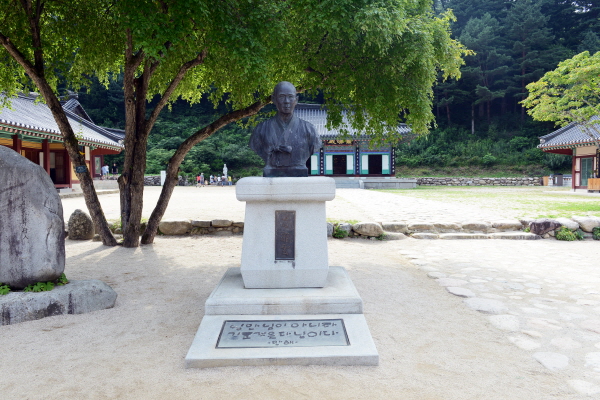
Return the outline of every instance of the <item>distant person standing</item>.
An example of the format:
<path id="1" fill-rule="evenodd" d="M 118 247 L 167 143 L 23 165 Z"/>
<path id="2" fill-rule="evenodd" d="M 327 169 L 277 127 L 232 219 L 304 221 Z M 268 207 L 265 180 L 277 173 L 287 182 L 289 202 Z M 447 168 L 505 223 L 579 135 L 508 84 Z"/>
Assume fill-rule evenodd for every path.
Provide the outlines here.
<path id="1" fill-rule="evenodd" d="M 118 174 L 118 168 L 116 163 L 113 163 L 112 170 L 111 172 L 113 176 L 117 176 Z"/>
<path id="2" fill-rule="evenodd" d="M 106 179 L 109 173 L 109 168 L 107 164 L 105 164 L 101 169 L 101 179 Z"/>
<path id="3" fill-rule="evenodd" d="M 221 176 L 218 176 L 217 179 L 217 186 L 221 185 L 222 183 Z"/>
<path id="4" fill-rule="evenodd" d="M 200 175 L 200 184 L 201 186 L 205 186 L 206 182 L 205 183 L 205 178 L 202 172 Z"/>
<path id="5" fill-rule="evenodd" d="M 232 184 L 232 178 L 233 177 L 229 176 L 227 178 L 228 181 L 228 185 L 231 186 Z"/>
<path id="6" fill-rule="evenodd" d="M 200 175 L 198 174 L 196 178 L 197 183 L 196 184 L 197 189 L 199 186 L 200 188 Z"/>

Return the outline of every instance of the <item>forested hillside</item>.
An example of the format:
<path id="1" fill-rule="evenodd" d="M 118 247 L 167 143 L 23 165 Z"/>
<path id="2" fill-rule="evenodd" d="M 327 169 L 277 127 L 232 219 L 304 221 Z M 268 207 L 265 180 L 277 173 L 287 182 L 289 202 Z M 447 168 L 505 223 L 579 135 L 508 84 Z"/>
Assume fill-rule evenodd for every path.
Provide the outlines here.
<path id="1" fill-rule="evenodd" d="M 453 36 L 477 54 L 466 57 L 461 80 L 441 81 L 435 89 L 434 105 L 437 125 L 429 135 L 400 145 L 396 160 L 401 174 L 494 174 L 498 173 L 533 174 L 568 171 L 570 167 L 570 157 L 543 153 L 537 149 L 538 137 L 555 129 L 552 124 L 533 122 L 519 102 L 527 96 L 526 85 L 537 80 L 546 72 L 555 68 L 559 62 L 583 51 L 600 51 L 600 0 L 581 1 L 553 0 L 435 0 L 436 11 L 452 9 L 457 19 L 452 27 Z M 199 144 L 189 153 L 181 167 L 182 172 L 190 174 L 220 172 L 225 162 L 233 176 L 260 174 L 261 161 L 247 146 L 251 128 L 233 125 Z M 191 107 L 182 101 L 176 101 L 169 112 L 163 112 L 152 133 L 148 145 L 147 173 L 156 173 L 164 168 L 177 146 L 191 134 L 224 111 L 223 106 L 215 110 L 208 100 Z M 123 92 L 116 81 L 107 90 L 98 84 L 90 88 L 90 93 L 81 95 L 80 100 L 95 122 L 109 127 L 124 128 Z"/>

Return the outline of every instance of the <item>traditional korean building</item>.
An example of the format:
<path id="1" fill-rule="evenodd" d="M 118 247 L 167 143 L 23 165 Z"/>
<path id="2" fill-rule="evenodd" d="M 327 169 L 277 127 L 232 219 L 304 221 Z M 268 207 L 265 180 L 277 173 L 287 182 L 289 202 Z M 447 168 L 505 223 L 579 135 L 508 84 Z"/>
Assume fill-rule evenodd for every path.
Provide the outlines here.
<path id="1" fill-rule="evenodd" d="M 590 135 L 585 131 L 581 125 L 572 123 L 547 135 L 539 137 L 540 141 L 538 147 L 545 152 L 568 155 L 572 155 L 572 189 L 591 189 L 590 183 L 596 184 L 595 178 L 600 177 L 600 150 Z M 600 135 L 593 130 L 589 132 L 599 141 Z"/>
<path id="2" fill-rule="evenodd" d="M 301 103 L 296 106 L 294 113 L 296 116 L 313 124 L 322 140 L 323 146 L 319 152 L 312 155 L 307 164 L 311 175 L 354 176 L 395 177 L 395 149 L 391 144 L 378 147 L 370 147 L 370 137 L 349 127 L 349 137 L 343 137 L 342 133 L 336 130 L 330 130 L 326 128 L 327 116 L 327 110 L 318 105 Z M 411 129 L 404 124 L 398 126 L 398 133 L 403 136 L 411 134 Z"/>
<path id="3" fill-rule="evenodd" d="M 78 187 L 79 183 L 64 145 L 62 136 L 50 110 L 47 105 L 41 102 L 35 102 L 36 95 L 21 95 L 11 99 L 11 106 L 0 109 L 0 145 L 10 147 L 31 161 L 43 167 L 49 174 L 57 189 Z M 102 128 L 94 123 L 74 96 L 63 104 L 63 108 L 72 127 L 79 140 L 80 150 L 85 156 L 86 163 L 93 177 L 100 177 L 105 155 L 120 153 L 124 147 L 122 143 L 125 134 L 120 130 Z"/>

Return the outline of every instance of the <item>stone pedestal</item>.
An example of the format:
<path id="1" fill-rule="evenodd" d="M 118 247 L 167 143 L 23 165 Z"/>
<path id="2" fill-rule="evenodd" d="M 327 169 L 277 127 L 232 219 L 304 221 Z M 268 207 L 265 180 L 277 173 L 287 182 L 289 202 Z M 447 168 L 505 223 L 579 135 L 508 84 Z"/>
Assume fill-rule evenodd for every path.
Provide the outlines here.
<path id="1" fill-rule="evenodd" d="M 252 177 L 241 179 L 236 186 L 237 199 L 246 202 L 241 268 L 245 288 L 279 288 L 324 287 L 328 274 L 328 264 L 325 201 L 333 200 L 335 196 L 335 182 L 332 178 L 324 177 L 263 178 Z"/>
<path id="2" fill-rule="evenodd" d="M 205 303 L 205 315 L 184 361 L 187 368 L 260 365 L 377 365 L 379 357 L 364 316 L 362 300 L 344 268 L 328 266 L 325 202 L 335 198 L 335 181 L 325 177 L 297 177 L 293 178 L 244 178 L 238 182 L 236 190 L 238 200 L 247 201 L 242 252 L 241 268 L 230 268 Z"/>

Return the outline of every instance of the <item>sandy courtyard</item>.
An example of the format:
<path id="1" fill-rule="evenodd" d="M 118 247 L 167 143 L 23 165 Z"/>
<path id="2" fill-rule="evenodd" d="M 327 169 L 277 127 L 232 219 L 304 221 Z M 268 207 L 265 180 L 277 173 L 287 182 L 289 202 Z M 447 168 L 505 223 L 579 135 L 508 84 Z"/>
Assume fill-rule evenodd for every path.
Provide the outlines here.
<path id="1" fill-rule="evenodd" d="M 566 383 L 573 379 L 600 380 L 600 374 L 586 369 L 549 370 L 508 340 L 508 334 L 491 325 L 486 315 L 467 308 L 460 297 L 452 296 L 426 274 L 428 265 L 442 270 L 446 264 L 469 270 L 478 259 L 501 275 L 513 273 L 499 262 L 507 255 L 510 266 L 536 264 L 543 277 L 544 253 L 566 266 L 560 257 L 575 248 L 588 264 L 598 254 L 596 242 L 579 243 L 576 247 L 564 242 L 558 250 L 552 241 L 537 241 L 535 245 L 517 241 L 440 241 L 403 240 L 382 242 L 358 239 L 328 240 L 330 265 L 345 266 L 364 301 L 364 313 L 380 356 L 379 367 L 280 366 L 184 369 L 184 358 L 203 316 L 205 301 L 226 270 L 240 265 L 242 237 L 157 237 L 155 244 L 134 249 L 108 248 L 97 242 L 66 241 L 68 279 L 100 279 L 112 286 L 118 294 L 115 308 L 82 315 L 67 315 L 0 327 L 0 399 L 366 399 L 592 399 L 575 391 Z M 328 219 L 401 220 L 403 215 L 485 216 L 482 210 L 449 206 L 441 202 L 416 201 L 379 192 L 340 189 L 335 201 L 328 205 Z M 212 219 L 216 218 L 243 219 L 243 204 L 234 199 L 233 188 L 179 189 L 164 218 Z M 118 195 L 100 196 L 108 218 L 118 217 Z M 84 206 L 82 198 L 64 199 L 65 216 Z M 144 214 L 148 216 L 159 190 L 148 190 Z M 597 274 L 591 266 L 572 284 L 579 285 Z M 586 334 L 590 346 L 600 341 L 600 335 Z M 556 279 L 572 279 L 570 269 Z"/>
<path id="2" fill-rule="evenodd" d="M 184 370 L 184 358 L 203 315 L 203 303 L 227 268 L 239 265 L 242 239 L 238 237 L 222 238 L 158 238 L 154 245 L 135 249 L 107 248 L 96 242 L 67 242 L 68 261 L 66 271 L 70 279 L 100 279 L 111 285 L 119 294 L 115 308 L 83 315 L 59 316 L 0 328 L 2 369 L 0 384 L 3 399 L 283 399 L 390 399 L 564 399 L 579 398 L 566 386 L 563 374 L 550 372 L 523 352 L 506 341 L 502 332 L 492 329 L 479 313 L 463 307 L 460 299 L 449 295 L 398 253 L 406 241 L 386 242 L 359 240 L 329 240 L 330 265 L 346 266 L 365 304 L 365 315 L 380 355 L 380 365 L 376 367 L 279 366 L 267 367 L 234 367 Z"/>

